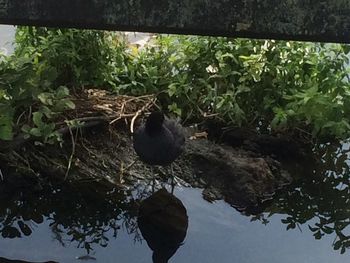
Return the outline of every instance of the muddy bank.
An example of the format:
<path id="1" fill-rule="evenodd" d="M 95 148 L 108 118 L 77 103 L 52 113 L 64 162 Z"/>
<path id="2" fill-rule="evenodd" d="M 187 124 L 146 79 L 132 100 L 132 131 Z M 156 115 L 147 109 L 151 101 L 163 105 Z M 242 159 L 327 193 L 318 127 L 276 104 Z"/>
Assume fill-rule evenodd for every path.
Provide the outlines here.
<path id="1" fill-rule="evenodd" d="M 170 176 L 170 167 L 155 167 L 152 172 L 150 168 L 139 161 L 133 150 L 131 136 L 123 122 L 116 125 L 99 125 L 82 130 L 74 143 L 75 149 L 72 157 L 72 142 L 67 138 L 62 147 L 52 146 L 40 146 L 29 143 L 22 147 L 20 151 L 13 151 L 5 156 L 10 166 L 10 170 L 15 171 L 16 176 L 7 176 L 7 171 L 3 168 L 4 180 L 0 186 L 6 182 L 25 187 L 32 184 L 32 189 L 42 189 L 46 183 L 46 179 L 70 182 L 98 182 L 103 185 L 110 185 L 119 188 L 130 188 L 134 185 L 141 182 L 146 185 L 150 185 L 154 177 L 158 181 L 157 187 L 166 184 Z M 190 139 L 191 135 L 189 130 L 185 151 L 179 159 L 174 163 L 173 168 L 178 185 L 204 188 L 203 195 L 206 200 L 211 201 L 223 199 L 235 207 L 253 213 L 259 213 L 263 202 L 271 198 L 276 191 L 291 182 L 291 177 L 281 166 L 280 162 L 262 153 L 254 152 L 243 149 L 215 143 L 204 138 Z M 67 167 L 71 161 L 69 172 Z M 26 175 L 20 179 L 21 174 Z"/>
<path id="2" fill-rule="evenodd" d="M 131 97 L 114 95 L 105 91 L 88 89 L 75 99 L 76 110 L 67 112 L 64 118 L 84 123 L 78 128 L 68 128 L 63 118 L 57 120 L 57 126 L 64 137 L 63 145 L 45 145 L 35 142 L 35 139 L 26 140 L 19 136 L 12 142 L 1 145 L 0 161 L 4 179 L 0 184 L 0 190 L 6 191 L 6 182 L 18 187 L 28 187 L 39 190 L 45 187 L 47 179 L 69 182 L 97 182 L 102 185 L 106 185 L 123 189 L 128 189 L 141 182 L 145 185 L 150 185 L 154 178 L 158 181 L 157 188 L 166 183 L 170 176 L 170 167 L 157 167 L 152 170 L 139 161 L 132 147 L 131 130 L 139 124 L 145 113 L 157 108 L 154 96 Z M 203 197 L 209 201 L 223 199 L 233 206 L 248 213 L 258 213 L 262 211 L 265 203 L 271 198 L 275 192 L 290 183 L 292 179 L 288 172 L 289 167 L 281 164 L 292 164 L 292 168 L 297 165 L 303 155 L 293 140 L 288 141 L 278 138 L 239 130 L 216 134 L 219 129 L 208 125 L 203 125 L 198 130 L 187 128 L 187 137 L 185 153 L 173 164 L 174 171 L 178 185 L 203 188 Z M 206 137 L 207 132 L 211 141 Z"/>

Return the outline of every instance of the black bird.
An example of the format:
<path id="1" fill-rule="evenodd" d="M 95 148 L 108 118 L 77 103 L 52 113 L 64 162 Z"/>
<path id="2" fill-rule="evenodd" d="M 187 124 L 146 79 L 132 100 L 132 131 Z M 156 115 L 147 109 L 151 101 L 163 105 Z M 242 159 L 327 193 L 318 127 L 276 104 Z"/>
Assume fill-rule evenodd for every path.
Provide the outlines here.
<path id="1" fill-rule="evenodd" d="M 145 124 L 141 125 L 136 131 L 133 136 L 133 143 L 136 153 L 143 162 L 150 165 L 160 165 L 162 166 L 171 165 L 174 160 L 183 152 L 185 143 L 185 135 L 182 126 L 176 121 L 165 117 L 163 113 L 158 111 L 156 112 L 152 112 L 147 119 Z M 173 171 L 171 166 L 172 175 L 173 177 Z"/>

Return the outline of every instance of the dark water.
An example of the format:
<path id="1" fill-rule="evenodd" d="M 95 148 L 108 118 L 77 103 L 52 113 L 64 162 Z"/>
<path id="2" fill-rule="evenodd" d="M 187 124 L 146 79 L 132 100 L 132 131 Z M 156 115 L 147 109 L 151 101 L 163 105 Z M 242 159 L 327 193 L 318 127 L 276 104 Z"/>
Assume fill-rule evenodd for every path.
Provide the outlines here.
<path id="1" fill-rule="evenodd" d="M 258 222 L 250 222 L 249 218 L 241 215 L 222 201 L 211 205 L 202 199 L 200 191 L 196 189 L 185 189 L 176 192 L 176 196 L 185 204 L 189 218 L 189 225 L 185 241 L 172 258 L 170 262 L 277 262 L 335 262 L 344 262 L 350 258 L 348 255 L 342 255 L 332 250 L 331 245 L 333 237 L 324 238 L 320 241 L 315 241 L 309 230 L 303 227 L 303 233 L 298 230 L 286 231 L 280 220 L 283 216 L 275 215 L 266 226 Z M 54 215 L 43 217 L 43 223 L 36 223 L 32 220 L 25 221 L 33 232 L 30 236 L 19 238 L 0 238 L 0 255 L 7 258 L 34 261 L 54 260 L 60 262 L 67 262 L 80 261 L 75 258 L 86 253 L 84 248 L 77 248 L 78 242 L 71 241 L 71 237 L 66 235 L 67 228 L 62 227 L 62 237 L 58 238 L 52 225 Z M 152 254 L 145 241 L 135 241 L 135 233 L 128 233 L 127 229 L 123 227 L 118 230 L 117 237 L 113 237 L 114 231 L 106 226 L 104 235 L 109 239 L 105 248 L 97 244 L 92 246 L 93 250 L 91 254 L 98 260 L 95 262 L 152 262 Z M 101 233 L 102 228 L 96 228 L 94 233 Z M 76 225 L 77 230 L 82 226 Z M 75 229 L 72 225 L 68 229 Z"/>
<path id="2" fill-rule="evenodd" d="M 286 231 L 284 226 L 280 221 L 283 216 L 276 215 L 270 219 L 270 223 L 265 226 L 259 222 L 250 222 L 250 218 L 241 215 L 222 201 L 212 204 L 205 201 L 201 198 L 201 191 L 197 189 L 183 189 L 176 192 L 176 196 L 185 204 L 189 219 L 189 225 L 185 241 L 169 262 L 282 262 L 343 262 L 350 257 L 346 255 L 341 255 L 331 249 L 332 237 L 325 238 L 320 241 L 315 241 L 309 230 L 303 227 L 303 234 L 298 230 Z M 26 237 L 18 238 L 0 238 L 0 255 L 7 258 L 34 261 L 54 260 L 60 262 L 80 261 L 75 258 L 86 253 L 85 248 L 77 248 L 78 241 L 71 241 L 72 237 L 66 234 L 74 228 L 78 232 L 85 232 L 82 228 L 86 227 L 86 238 L 92 240 L 93 235 L 103 234 L 107 239 L 105 248 L 98 244 L 92 245 L 91 255 L 97 259 L 95 262 L 152 262 L 152 254 L 145 241 L 138 241 L 135 233 L 128 233 L 128 229 L 124 226 L 122 220 L 116 222 L 112 219 L 108 226 L 79 226 L 80 219 L 67 219 L 56 216 L 62 220 L 62 225 L 58 226 L 59 232 L 52 223 L 56 221 L 54 211 L 51 215 L 43 217 L 43 223 L 36 223 L 32 220 L 23 221 L 30 227 L 32 234 Z M 113 237 L 114 231 L 111 226 L 116 223 L 122 226 L 117 231 L 117 237 Z M 65 220 L 73 225 L 64 227 Z M 20 216 L 11 220 L 20 220 Z M 87 234 L 93 229 L 91 235 Z M 18 228 L 18 223 L 13 225 Z M 80 214 L 81 217 L 88 216 Z"/>
<path id="3" fill-rule="evenodd" d="M 350 203 L 348 158 L 349 144 L 340 146 L 322 147 L 319 151 L 320 164 L 305 179 L 302 173 L 293 185 L 277 194 L 265 213 L 255 216 L 247 216 L 240 213 L 223 201 L 212 203 L 203 200 L 201 189 L 187 188 L 175 188 L 175 196 L 181 200 L 187 211 L 188 225 L 186 238 L 168 262 L 225 262 L 250 263 L 254 262 L 285 263 L 303 262 L 312 263 L 347 262 L 350 258 L 346 247 L 349 246 Z M 133 189 L 115 190 L 88 182 L 83 182 L 76 185 L 55 184 L 40 190 L 24 188 L 13 190 L 9 188 L 1 193 L 0 206 L 0 257 L 33 261 L 79 262 L 84 260 L 76 258 L 88 254 L 92 257 L 88 262 L 152 262 L 152 252 L 143 238 L 137 223 L 138 207 L 145 198 L 150 195 L 150 188 L 141 184 Z M 345 253 L 340 253 L 343 246 Z"/>

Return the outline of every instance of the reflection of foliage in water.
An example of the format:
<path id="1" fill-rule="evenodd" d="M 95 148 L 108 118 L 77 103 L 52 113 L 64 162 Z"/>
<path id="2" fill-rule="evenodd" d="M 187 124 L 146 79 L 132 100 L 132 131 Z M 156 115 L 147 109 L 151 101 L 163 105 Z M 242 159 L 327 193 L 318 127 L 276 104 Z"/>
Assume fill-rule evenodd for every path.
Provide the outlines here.
<path id="1" fill-rule="evenodd" d="M 350 183 L 349 179 L 350 173 L 349 165 L 347 162 L 349 150 L 349 145 L 345 144 L 341 145 L 321 145 L 316 151 L 316 160 L 321 160 L 315 168 L 303 167 L 307 170 L 311 170 L 311 173 L 300 175 L 299 179 L 292 185 L 288 191 L 284 191 L 276 196 L 276 199 L 272 207 L 266 210 L 272 215 L 276 213 L 289 215 L 281 222 L 287 225 L 287 230 L 296 228 L 303 224 L 308 223 L 308 226 L 315 239 L 321 239 L 324 235 L 331 234 L 335 234 L 335 238 L 332 245 L 335 250 L 340 250 L 343 254 L 350 245 L 350 236 L 346 234 L 350 222 L 350 211 L 349 207 L 350 201 Z M 266 222 L 265 216 L 257 217 Z"/>
<path id="2" fill-rule="evenodd" d="M 64 246 L 66 243 L 75 242 L 79 245 L 77 246 L 85 248 L 88 253 L 91 251 L 93 243 L 101 246 L 106 247 L 108 243 L 108 234 L 112 233 L 115 238 L 119 229 L 123 227 L 130 234 L 134 234 L 136 239 L 140 238 L 138 231 L 136 218 L 137 212 L 137 203 L 132 197 L 130 191 L 119 191 L 105 188 L 90 182 L 83 185 L 75 186 L 66 186 L 56 187 L 37 192 L 30 191 L 7 191 L 7 194 L 2 193 L 0 197 L 0 232 L 3 238 L 17 238 L 30 235 L 35 224 L 40 224 L 47 220 L 55 238 Z"/>
<path id="3" fill-rule="evenodd" d="M 56 239 L 63 245 L 73 242 L 86 249 L 88 253 L 93 249 L 93 245 L 107 246 L 111 233 L 116 237 L 121 226 L 136 239 L 141 239 L 137 224 L 138 200 L 142 200 L 149 195 L 148 190 L 136 185 L 133 190 L 117 190 L 105 187 L 101 183 L 95 184 L 90 182 L 77 185 L 56 186 L 40 191 L 35 191 L 26 185 L 27 190 L 19 190 L 8 189 L 4 192 L 0 183 L 0 233 L 5 238 L 14 238 L 31 235 L 34 224 L 40 224 L 47 220 Z M 350 238 L 348 234 L 350 222 L 350 169 L 347 161 L 350 150 L 348 144 L 342 145 L 321 145 L 315 152 L 315 160 L 319 160 L 316 165 L 310 163 L 302 168 L 299 174 L 295 174 L 296 180 L 288 189 L 277 193 L 271 205 L 262 203 L 269 206 L 265 211 L 271 216 L 276 213 L 286 215 L 282 222 L 287 225 L 287 230 L 297 228 L 306 223 L 316 239 L 320 239 L 326 235 L 334 235 L 333 248 L 343 253 L 350 247 Z M 268 224 L 268 218 L 263 214 L 252 218 L 260 219 L 264 224 Z"/>

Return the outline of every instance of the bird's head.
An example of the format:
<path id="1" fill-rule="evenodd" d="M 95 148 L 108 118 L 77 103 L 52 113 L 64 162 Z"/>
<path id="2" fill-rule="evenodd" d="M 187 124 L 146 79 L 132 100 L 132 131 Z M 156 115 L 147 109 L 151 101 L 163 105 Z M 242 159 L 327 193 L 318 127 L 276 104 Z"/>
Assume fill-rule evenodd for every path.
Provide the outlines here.
<path id="1" fill-rule="evenodd" d="M 164 115 L 162 112 L 156 111 L 158 112 L 152 112 L 149 116 L 146 121 L 146 130 L 149 134 L 153 134 L 158 132 L 161 131 L 164 120 Z"/>

